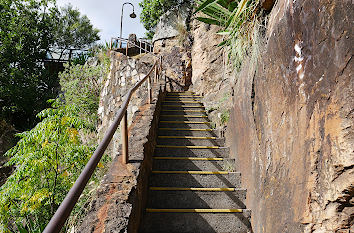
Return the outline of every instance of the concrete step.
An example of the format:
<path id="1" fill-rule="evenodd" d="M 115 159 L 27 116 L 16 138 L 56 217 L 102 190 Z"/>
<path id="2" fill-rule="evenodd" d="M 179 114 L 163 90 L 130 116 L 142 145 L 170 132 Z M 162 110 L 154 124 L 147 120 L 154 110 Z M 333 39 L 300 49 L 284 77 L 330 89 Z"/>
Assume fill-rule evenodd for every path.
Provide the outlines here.
<path id="1" fill-rule="evenodd" d="M 193 94 L 196 92 L 190 91 L 170 91 L 166 93 L 168 94 L 167 95 L 181 94 L 185 93 L 189 93 Z"/>
<path id="2" fill-rule="evenodd" d="M 212 129 L 210 124 L 209 122 L 203 123 L 186 123 L 168 122 L 164 122 L 160 121 L 159 124 L 159 128 L 175 128 L 192 129 Z M 204 122 L 203 120 L 202 122 Z"/>
<path id="3" fill-rule="evenodd" d="M 196 94 L 193 92 L 178 92 L 180 93 L 174 92 L 175 93 L 169 92 L 171 93 L 167 93 L 166 96 L 167 97 L 183 96 L 190 96 L 202 98 L 203 96 Z"/>
<path id="4" fill-rule="evenodd" d="M 223 147 L 225 143 L 225 140 L 223 139 L 204 139 L 182 138 L 158 138 L 157 140 L 157 144 L 160 145 L 188 145 L 207 146 L 218 146 Z"/>
<path id="5" fill-rule="evenodd" d="M 161 114 L 180 114 L 197 115 L 206 115 L 206 113 L 207 113 L 205 109 L 181 109 L 183 108 L 178 109 L 174 109 L 162 108 L 161 110 Z"/>
<path id="6" fill-rule="evenodd" d="M 201 101 L 202 99 L 201 97 L 191 96 L 166 96 L 164 100 L 165 101 L 182 101 L 180 102 L 187 101 Z"/>
<path id="7" fill-rule="evenodd" d="M 235 160 L 231 159 L 226 159 L 217 161 L 199 160 L 192 160 L 188 158 L 187 159 L 189 160 L 177 159 L 171 159 L 171 157 L 153 157 L 153 170 L 178 170 L 176 171 L 190 170 L 211 171 L 215 170 L 230 171 L 234 171 L 234 166 Z M 168 159 L 163 159 L 165 158 L 170 158 Z"/>
<path id="8" fill-rule="evenodd" d="M 174 157 L 172 156 L 181 157 L 192 157 L 219 158 L 228 157 L 229 153 L 229 148 L 209 149 L 198 149 L 180 148 L 176 149 L 172 148 L 155 148 L 155 151 L 154 156 L 165 157 Z"/>
<path id="9" fill-rule="evenodd" d="M 174 174 L 156 173 L 158 174 L 153 173 L 150 175 L 149 184 L 150 187 L 184 187 L 209 188 L 213 187 L 226 188 L 231 187 L 240 188 L 241 176 L 240 172 L 233 172 L 226 174 Z"/>
<path id="10" fill-rule="evenodd" d="M 165 99 L 172 98 L 197 98 L 202 99 L 203 97 L 203 96 L 195 94 L 187 93 L 181 93 L 179 94 L 167 95 L 166 94 Z"/>
<path id="11" fill-rule="evenodd" d="M 167 92 L 166 94 L 167 96 L 170 95 L 187 94 L 189 94 L 198 95 L 194 93 L 196 92 L 190 91 L 176 92 L 172 92 L 174 91 L 170 92 Z"/>
<path id="12" fill-rule="evenodd" d="M 179 105 L 165 104 L 160 105 L 162 106 L 162 110 L 205 110 L 205 107 L 203 106 L 199 106 L 188 104 L 190 105 Z"/>
<path id="13" fill-rule="evenodd" d="M 176 115 L 166 114 L 168 115 L 162 114 L 164 115 L 160 115 L 160 121 L 198 121 L 196 122 L 203 121 L 210 121 L 207 116 L 200 114 L 191 115 L 175 114 Z"/>
<path id="14" fill-rule="evenodd" d="M 140 233 L 211 233 L 245 233 L 250 232 L 250 219 L 251 211 L 247 209 L 240 213 L 146 213 L 144 219 Z"/>
<path id="15" fill-rule="evenodd" d="M 205 209 L 209 208 L 218 209 L 237 209 L 241 208 L 242 209 L 246 208 L 243 202 L 245 201 L 246 195 L 246 189 L 236 189 L 233 191 L 180 191 L 169 191 L 149 190 L 149 197 L 147 204 L 147 208 L 168 209 L 188 208 L 199 209 Z"/>
<path id="16" fill-rule="evenodd" d="M 162 105 L 184 106 L 188 105 L 193 106 L 199 106 L 203 107 L 203 103 L 198 100 L 192 100 L 194 99 L 186 100 L 176 100 L 166 99 L 168 100 L 164 99 L 166 100 L 162 101 Z"/>
<path id="17" fill-rule="evenodd" d="M 214 136 L 204 136 L 206 137 L 202 136 L 163 136 L 159 135 L 158 138 L 159 139 L 176 139 L 187 140 L 185 139 L 192 140 L 223 140 L 223 138 L 218 138 Z"/>
<path id="18" fill-rule="evenodd" d="M 158 135 L 161 136 L 188 136 L 207 137 L 217 137 L 218 133 L 217 131 L 212 129 L 208 129 L 208 131 L 200 131 L 196 129 L 195 130 L 191 130 L 187 128 L 186 129 L 180 128 L 175 128 L 171 127 L 173 128 L 160 128 L 158 131 Z"/>

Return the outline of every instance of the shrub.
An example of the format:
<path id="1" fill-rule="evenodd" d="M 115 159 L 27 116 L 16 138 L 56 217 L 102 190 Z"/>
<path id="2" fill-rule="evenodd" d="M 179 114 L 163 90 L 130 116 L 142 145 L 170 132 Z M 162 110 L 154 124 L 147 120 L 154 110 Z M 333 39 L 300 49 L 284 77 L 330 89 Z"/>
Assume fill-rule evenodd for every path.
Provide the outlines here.
<path id="1" fill-rule="evenodd" d="M 15 170 L 0 189 L 0 232 L 18 231 L 23 232 L 41 232 L 52 216 L 79 175 L 96 148 L 96 143 L 88 143 L 84 141 L 86 135 L 95 132 L 97 110 L 102 78 L 107 74 L 109 67 L 109 60 L 106 56 L 102 58 L 97 66 L 81 65 L 67 66 L 64 72 L 60 74 L 60 82 L 64 93 L 56 99 L 51 101 L 52 107 L 41 111 L 37 116 L 42 120 L 31 130 L 16 135 L 22 139 L 4 155 L 11 157 L 6 165 L 15 166 Z M 83 206 L 89 192 L 85 189 L 83 197 L 73 211 L 75 212 Z M 98 170 L 102 170 L 109 158 L 106 154 L 99 163 Z M 98 183 L 97 170 L 92 180 Z"/>
<path id="2" fill-rule="evenodd" d="M 92 130 L 87 125 L 85 121 L 81 119 L 79 115 L 80 109 L 74 105 L 63 105 L 58 98 L 53 103 L 53 108 L 46 109 L 39 113 L 38 117 L 42 119 L 32 130 L 17 134 L 21 138 L 16 146 L 9 150 L 5 155 L 12 157 L 6 165 L 14 165 L 16 168 L 14 172 L 0 189 L 0 222 L 2 231 L 10 230 L 14 231 L 13 226 L 8 224 L 13 222 L 20 225 L 29 224 L 29 220 L 33 221 L 36 226 L 40 226 L 42 222 L 47 222 L 53 214 L 78 176 L 93 152 L 95 147 L 83 145 L 78 134 L 78 130 Z"/>
<path id="3" fill-rule="evenodd" d="M 257 7 L 259 4 L 259 0 L 239 0 L 235 1 L 217 0 L 200 0 L 202 1 L 197 1 L 198 7 L 194 13 L 203 12 L 205 16 L 201 17 L 197 17 L 197 19 L 204 23 L 217 25 L 223 28 L 217 33 L 226 37 L 224 41 L 218 46 L 230 46 L 229 57 L 232 61 L 236 69 L 239 69 L 245 56 L 250 52 L 252 46 L 256 45 L 258 41 L 257 35 L 253 33 L 259 26 L 259 17 L 261 14 Z"/>
<path id="4" fill-rule="evenodd" d="M 95 127 L 98 106 L 99 104 L 99 96 L 101 89 L 101 78 L 106 76 L 109 71 L 109 66 L 110 62 L 108 57 L 104 56 L 97 66 L 91 66 L 87 64 L 83 65 L 79 65 L 79 64 L 71 66 L 67 64 L 65 66 L 65 71 L 59 74 L 61 88 L 64 94 L 65 99 L 66 103 L 74 105 L 81 109 L 80 116 L 92 123 L 92 127 Z"/>

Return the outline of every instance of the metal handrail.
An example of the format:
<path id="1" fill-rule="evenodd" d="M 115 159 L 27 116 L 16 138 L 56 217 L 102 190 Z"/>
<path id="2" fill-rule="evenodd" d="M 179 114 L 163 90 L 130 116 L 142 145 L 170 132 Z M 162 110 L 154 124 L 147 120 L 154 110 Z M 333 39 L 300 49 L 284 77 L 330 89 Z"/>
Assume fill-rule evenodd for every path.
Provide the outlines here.
<path id="1" fill-rule="evenodd" d="M 128 49 L 128 45 L 129 43 L 140 49 L 140 54 L 142 50 L 143 51 L 147 53 L 148 53 L 152 52 L 153 46 L 150 42 L 149 44 L 146 40 L 144 40 L 145 44 L 145 48 L 141 47 L 143 42 L 141 41 L 143 40 L 137 41 L 141 44 L 139 45 L 137 45 L 133 43 L 127 39 L 119 37 L 112 37 L 111 39 L 111 43 L 110 45 L 112 50 L 113 40 L 116 40 L 122 42 L 122 41 L 127 42 L 127 46 L 126 49 Z M 147 45 L 149 45 L 150 51 L 148 50 L 147 49 Z"/>
<path id="2" fill-rule="evenodd" d="M 126 163 L 128 159 L 128 143 L 127 120 L 127 109 L 131 98 L 134 92 L 147 80 L 149 80 L 148 84 L 149 94 L 149 104 L 152 100 L 151 83 L 152 80 L 150 76 L 155 69 L 155 76 L 154 80 L 157 81 L 161 68 L 162 56 L 161 58 L 156 60 L 153 66 L 145 77 L 141 80 L 132 88 L 129 91 L 126 95 L 125 99 L 117 113 L 115 118 L 108 130 L 107 130 L 103 139 L 88 162 L 78 178 L 72 187 L 44 230 L 43 233 L 58 233 L 64 225 L 72 210 L 77 202 L 87 183 L 91 177 L 100 160 L 108 146 L 121 121 L 122 121 L 122 154 L 123 158 L 121 162 Z"/>

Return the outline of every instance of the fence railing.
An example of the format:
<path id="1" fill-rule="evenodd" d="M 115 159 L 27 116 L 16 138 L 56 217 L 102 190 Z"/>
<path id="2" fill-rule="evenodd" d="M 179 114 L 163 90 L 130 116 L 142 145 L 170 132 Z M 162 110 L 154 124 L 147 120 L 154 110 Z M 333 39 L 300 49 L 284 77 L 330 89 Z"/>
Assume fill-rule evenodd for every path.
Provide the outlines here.
<path id="1" fill-rule="evenodd" d="M 153 52 L 153 46 L 148 40 L 141 38 L 140 37 L 137 41 L 137 44 L 127 39 L 119 37 L 112 37 L 111 40 L 110 46 L 112 50 L 115 47 L 122 49 L 122 44 L 125 43 L 126 45 L 125 50 L 126 48 L 126 55 L 128 55 L 128 53 L 129 45 L 139 48 L 139 53 L 145 52 L 146 53 Z"/>
<path id="2" fill-rule="evenodd" d="M 158 82 L 161 76 L 162 64 L 162 56 L 155 61 L 153 66 L 145 77 L 136 83 L 134 87 L 130 89 L 126 95 L 125 99 L 117 113 L 113 122 L 105 134 L 104 138 L 100 143 L 78 178 L 55 213 L 43 232 L 46 233 L 58 233 L 64 225 L 74 207 L 98 164 L 109 144 L 120 123 L 121 123 L 122 143 L 122 163 L 128 163 L 128 133 L 127 110 L 130 100 L 133 94 L 144 82 L 148 81 L 148 103 L 152 103 L 152 82 Z"/>

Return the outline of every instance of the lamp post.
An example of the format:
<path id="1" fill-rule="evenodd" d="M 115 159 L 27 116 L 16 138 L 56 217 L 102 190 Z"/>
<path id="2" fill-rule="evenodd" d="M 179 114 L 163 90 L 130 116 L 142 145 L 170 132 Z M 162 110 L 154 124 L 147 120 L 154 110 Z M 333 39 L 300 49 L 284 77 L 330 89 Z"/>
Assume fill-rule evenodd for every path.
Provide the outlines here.
<path id="1" fill-rule="evenodd" d="M 121 39 L 122 37 L 122 31 L 123 19 L 123 15 L 124 5 L 128 4 L 132 6 L 133 7 L 133 11 L 130 15 L 131 18 L 136 18 L 136 15 L 134 11 L 134 6 L 133 4 L 129 2 L 125 2 L 124 4 L 123 2 L 122 9 L 121 18 L 120 33 L 120 37 Z M 119 47 L 122 48 L 122 40 L 120 39 L 120 43 Z"/>

